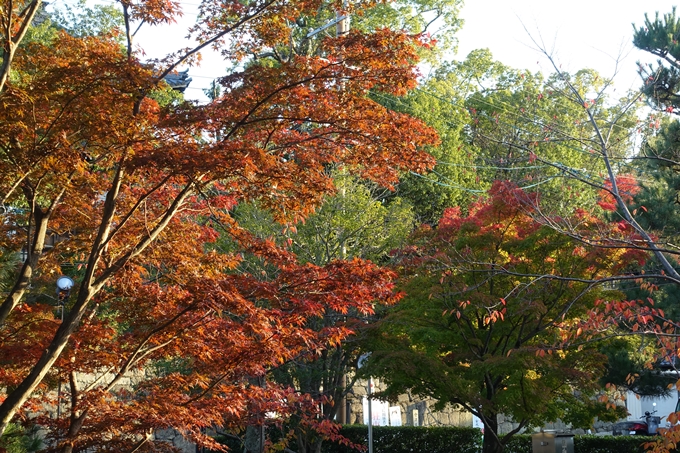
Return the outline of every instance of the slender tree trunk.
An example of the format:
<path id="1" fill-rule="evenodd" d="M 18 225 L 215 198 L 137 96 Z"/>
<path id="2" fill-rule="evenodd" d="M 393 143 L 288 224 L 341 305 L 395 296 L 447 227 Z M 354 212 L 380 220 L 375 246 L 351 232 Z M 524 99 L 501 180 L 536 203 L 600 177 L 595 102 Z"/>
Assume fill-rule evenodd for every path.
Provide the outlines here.
<path id="1" fill-rule="evenodd" d="M 83 426 L 89 411 L 85 410 L 79 413 L 77 402 L 79 398 L 79 390 L 77 384 L 76 376 L 75 372 L 71 372 L 69 381 L 71 394 L 71 409 L 69 429 L 66 436 L 65 443 L 61 451 L 63 453 L 73 453 L 76 438 Z"/>
<path id="2" fill-rule="evenodd" d="M 73 310 L 59 327 L 53 339 L 27 377 L 10 393 L 0 406 L 0 437 L 4 431 L 16 412 L 30 396 L 33 391 L 44 378 L 65 347 L 71 335 L 75 330 L 85 311 L 86 306 L 92 296 L 90 291 L 80 291 L 78 304 L 81 310 Z"/>
<path id="3" fill-rule="evenodd" d="M 34 269 L 36 269 L 39 261 L 45 251 L 45 244 L 48 234 L 48 224 L 53 213 L 56 208 L 61 202 L 66 191 L 65 186 L 61 191 L 54 199 L 48 207 L 44 209 L 37 203 L 35 191 L 28 184 L 23 187 L 27 203 L 32 206 L 30 219 L 26 243 L 27 257 L 16 280 L 15 284 L 5 299 L 0 306 L 0 328 L 4 326 L 9 315 L 20 302 L 29 286 L 32 278 Z"/>
<path id="4" fill-rule="evenodd" d="M 34 230 L 31 240 L 27 247 L 28 254 L 14 285 L 5 299 L 0 306 L 0 327 L 3 327 L 9 315 L 22 299 L 26 290 L 29 286 L 33 275 L 33 271 L 37 266 L 39 260 L 44 252 L 45 241 L 47 236 L 47 228 L 49 220 L 49 216 L 43 214 L 39 207 L 34 210 L 33 218 L 35 223 Z M 29 231 L 29 238 L 31 236 Z"/>
<path id="5" fill-rule="evenodd" d="M 310 449 L 310 453 L 321 453 L 322 441 L 321 439 L 318 439 L 314 441 Z"/>
<path id="6" fill-rule="evenodd" d="M 265 429 L 263 425 L 259 425 L 257 426 L 247 426 L 246 431 L 244 445 L 244 453 L 261 453 L 264 451 L 264 447 Z"/>
<path id="7" fill-rule="evenodd" d="M 102 254 L 103 246 L 109 238 L 112 220 L 114 216 L 117 198 L 122 183 L 123 173 L 122 165 L 116 172 L 111 188 L 107 194 L 103 212 L 103 218 L 97 236 L 93 244 L 83 280 L 80 286 L 76 302 L 71 310 L 60 325 L 50 343 L 29 373 L 17 387 L 10 392 L 0 406 L 0 438 L 16 413 L 44 378 L 63 351 L 85 312 L 90 301 L 103 285 L 104 281 L 95 286 L 95 273 Z"/>
<path id="8" fill-rule="evenodd" d="M 4 19 L 2 22 L 2 27 L 4 32 L 2 38 L 2 55 L 0 59 L 0 94 L 4 89 L 10 73 L 12 63 L 19 45 L 23 39 L 38 10 L 39 10 L 42 4 L 42 0 L 33 0 L 25 6 L 18 18 L 20 23 L 16 26 L 13 22 L 13 15 L 14 11 L 11 10 L 3 11 Z M 4 6 L 8 5 L 5 1 Z"/>
<path id="9" fill-rule="evenodd" d="M 77 328 L 88 307 L 91 300 L 116 273 L 131 259 L 141 253 L 154 242 L 180 209 L 193 190 L 193 183 L 188 184 L 174 200 L 163 216 L 159 223 L 151 230 L 147 236 L 140 240 L 132 250 L 112 264 L 100 276 L 94 275 L 98 270 L 98 265 L 110 237 L 116 206 L 116 202 L 121 188 L 124 171 L 121 162 L 107 195 L 103 210 L 103 214 L 96 239 L 93 242 L 85 273 L 79 288 L 76 302 L 57 330 L 52 340 L 28 375 L 7 397 L 0 405 L 0 438 L 16 413 L 44 378 L 66 346 L 70 337 Z"/>
<path id="10" fill-rule="evenodd" d="M 503 445 L 500 443 L 498 435 L 498 427 L 497 414 L 491 414 L 489 415 L 485 415 L 485 421 L 482 453 L 503 453 Z"/>
<path id="11" fill-rule="evenodd" d="M 309 431 L 300 429 L 296 429 L 296 434 L 298 449 L 297 453 L 321 453 L 323 442 L 319 435 L 314 432 Z"/>

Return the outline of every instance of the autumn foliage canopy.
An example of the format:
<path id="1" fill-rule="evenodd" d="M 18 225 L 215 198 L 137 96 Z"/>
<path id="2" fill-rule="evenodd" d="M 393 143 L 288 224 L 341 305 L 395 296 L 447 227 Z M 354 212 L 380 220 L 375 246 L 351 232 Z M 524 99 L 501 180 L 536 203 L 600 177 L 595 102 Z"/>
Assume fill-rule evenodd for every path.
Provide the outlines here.
<path id="1" fill-rule="evenodd" d="M 179 9 L 175 2 L 122 2 L 127 29 L 99 36 L 76 37 L 60 31 L 50 42 L 27 42 L 2 58 L 8 77 L 0 92 L 0 196 L 4 205 L 0 249 L 3 254 L 27 253 L 0 307 L 0 426 L 37 416 L 54 450 L 147 451 L 166 448 L 151 441 L 153 429 L 174 428 L 203 445 L 218 448 L 202 429 L 206 427 L 233 428 L 276 422 L 293 410 L 314 410 L 310 398 L 264 381 L 268 371 L 290 360 L 336 346 L 352 331 L 341 324 L 317 331 L 307 324 L 327 311 L 369 313 L 375 302 L 393 302 L 393 274 L 363 260 L 337 261 L 324 266 L 302 265 L 290 251 L 249 235 L 229 214 L 236 204 L 256 200 L 284 223 L 300 220 L 333 189 L 330 169 L 339 167 L 390 188 L 402 170 L 422 171 L 433 165 L 423 146 L 436 143 L 436 134 L 414 118 L 388 110 L 367 97 L 371 91 L 401 96 L 415 85 L 418 38 L 383 29 L 370 33 L 354 32 L 320 41 L 320 52 L 308 56 L 291 53 L 269 65 L 247 58 L 259 52 L 287 44 L 292 18 L 317 15 L 321 1 L 201 2 L 202 19 L 191 32 L 204 44 L 217 46 L 228 61 L 248 63 L 219 80 L 224 94 L 205 106 L 184 102 L 160 105 L 153 94 L 163 87 L 162 77 L 184 62 L 192 62 L 200 48 L 183 49 L 152 65 L 119 43 L 135 20 L 158 25 L 173 20 Z M 76 282 L 62 311 L 55 301 L 53 281 L 65 273 Z M 3 19 L 17 25 L 3 30 L 6 47 L 20 39 L 22 12 L 2 10 Z M 255 275 L 245 271 L 247 260 L 258 260 L 266 271 Z M 215 241 L 227 237 L 237 247 L 220 252 Z"/>

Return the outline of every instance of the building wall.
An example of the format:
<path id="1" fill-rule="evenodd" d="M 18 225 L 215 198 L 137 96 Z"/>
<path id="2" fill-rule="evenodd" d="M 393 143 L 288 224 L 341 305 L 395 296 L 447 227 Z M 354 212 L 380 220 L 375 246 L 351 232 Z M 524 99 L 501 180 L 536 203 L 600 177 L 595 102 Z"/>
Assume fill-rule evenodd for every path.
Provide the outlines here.
<path id="1" fill-rule="evenodd" d="M 433 410 L 436 400 L 424 400 L 413 397 L 409 394 L 401 394 L 396 401 L 389 402 L 389 406 L 393 407 L 398 406 L 400 410 L 401 419 L 399 424 L 403 426 L 472 426 L 472 415 L 458 407 L 448 406 L 440 411 Z M 364 424 L 364 400 L 368 394 L 366 380 L 359 380 L 347 398 L 349 409 L 347 424 Z M 381 386 L 379 380 L 373 379 L 373 393 L 380 390 Z"/>
<path id="2" fill-rule="evenodd" d="M 450 405 L 439 411 L 434 410 L 435 400 L 424 400 L 415 398 L 408 394 L 403 394 L 398 397 L 397 401 L 390 402 L 390 406 L 399 406 L 401 414 L 401 425 L 412 426 L 446 426 L 473 427 L 473 415 L 459 407 Z M 350 407 L 348 424 L 364 424 L 364 406 L 363 401 L 367 394 L 367 382 L 360 379 L 354 387 L 347 399 Z M 549 431 L 566 432 L 577 434 L 586 434 L 588 430 L 575 429 L 564 423 L 559 421 L 554 423 L 547 423 L 542 428 Z M 614 423 L 596 421 L 588 433 L 597 434 L 611 434 Z M 518 426 L 511 418 L 499 415 L 499 434 L 506 434 Z M 657 402 L 658 415 L 662 415 L 661 407 L 665 412 L 668 401 L 672 401 L 674 410 L 677 393 L 662 404 L 657 400 L 642 400 L 642 407 L 651 407 L 653 401 Z M 372 393 L 381 389 L 379 380 L 375 380 Z"/>

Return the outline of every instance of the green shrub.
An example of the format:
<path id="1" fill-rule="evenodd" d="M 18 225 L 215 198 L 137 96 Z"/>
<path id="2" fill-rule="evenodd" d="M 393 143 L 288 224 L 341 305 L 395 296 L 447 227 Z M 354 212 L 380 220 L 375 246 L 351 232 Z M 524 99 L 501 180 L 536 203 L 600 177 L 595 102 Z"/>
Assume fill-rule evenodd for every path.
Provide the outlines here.
<path id="1" fill-rule="evenodd" d="M 656 437 L 638 436 L 606 436 L 580 435 L 574 437 L 574 453 L 641 453 L 645 451 L 643 444 L 654 441 Z"/>
<path id="2" fill-rule="evenodd" d="M 481 453 L 482 439 L 480 431 L 475 428 L 445 427 L 373 427 L 373 453 Z M 641 453 L 645 451 L 643 444 L 649 442 L 654 441 L 655 437 L 635 436 L 611 436 L 578 435 L 574 436 L 574 453 Z M 504 453 L 532 453 L 532 438 L 530 434 L 514 435 L 506 447 Z M 355 444 L 367 446 L 368 430 L 367 426 L 360 425 L 342 427 L 341 434 Z M 357 451 L 346 446 L 326 441 L 323 446 L 322 453 L 354 453 Z"/>
<path id="3" fill-rule="evenodd" d="M 606 436 L 584 435 L 576 435 L 574 438 L 574 453 L 644 453 L 643 444 L 654 440 L 654 437 L 638 436 Z M 521 435 L 515 435 L 506 446 L 504 453 L 532 453 L 532 439 L 530 434 L 523 434 Z"/>
<path id="4" fill-rule="evenodd" d="M 532 453 L 532 442 L 531 435 L 527 434 L 523 434 L 521 435 L 514 435 L 508 443 L 505 449 L 505 453 Z"/>
<path id="5" fill-rule="evenodd" d="M 373 427 L 373 453 L 450 453 L 454 451 L 458 453 L 478 453 L 481 449 L 481 432 L 475 428 L 445 427 L 433 427 L 429 428 L 405 426 L 403 427 Z M 368 427 L 363 425 L 354 425 L 341 428 L 341 434 L 355 444 L 367 446 L 368 440 Z M 330 442 L 324 442 L 323 453 L 351 453 L 356 451 L 346 446 Z"/>

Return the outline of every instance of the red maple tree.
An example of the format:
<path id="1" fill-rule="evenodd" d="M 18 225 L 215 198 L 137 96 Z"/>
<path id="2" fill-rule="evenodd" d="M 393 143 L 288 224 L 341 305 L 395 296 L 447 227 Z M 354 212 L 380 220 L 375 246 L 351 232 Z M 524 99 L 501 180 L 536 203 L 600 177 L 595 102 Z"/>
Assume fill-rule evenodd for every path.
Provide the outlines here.
<path id="1" fill-rule="evenodd" d="M 49 43 L 26 43 L 11 59 L 12 76 L 0 91 L 0 192 L 4 206 L 2 253 L 25 249 L 27 257 L 0 308 L 0 380 L 7 390 L 0 405 L 0 431 L 16 416 L 38 413 L 57 396 L 66 418 L 38 418 L 59 451 L 95 447 L 103 452 L 153 448 L 151 429 L 174 427 L 200 443 L 217 448 L 201 428 L 261 423 L 268 414 L 284 416 L 291 407 L 313 404 L 281 387 L 257 384 L 267 371 L 301 354 L 311 354 L 341 341 L 350 331 L 340 326 L 316 332 L 306 327 L 308 320 L 330 309 L 369 311 L 374 300 L 392 301 L 391 274 L 365 261 L 335 262 L 323 267 L 299 264 L 290 252 L 250 237 L 228 214 L 237 202 L 256 200 L 275 212 L 278 220 L 298 220 L 333 189 L 328 168 L 338 165 L 388 187 L 396 183 L 400 170 L 422 171 L 433 164 L 423 147 L 436 142 L 435 133 L 413 118 L 388 110 L 367 97 L 372 90 L 399 96 L 415 85 L 418 39 L 384 29 L 324 40 L 319 55 L 293 55 L 272 65 L 254 62 L 220 80 L 225 94 L 206 106 L 184 103 L 161 106 L 150 97 L 164 76 L 205 46 L 223 44 L 225 58 L 243 61 L 248 54 L 286 42 L 292 17 L 316 14 L 321 2 L 203 2 L 203 20 L 193 29 L 203 44 L 170 56 L 156 66 L 140 61 L 129 46 L 123 51 L 114 35 L 75 37 L 62 32 Z M 159 24 L 174 19 L 177 4 L 148 1 L 136 3 L 122 2 L 128 35 L 133 18 Z M 61 321 L 39 289 L 60 273 L 69 273 L 76 283 Z M 230 235 L 238 246 L 232 253 L 218 254 L 205 247 L 220 235 Z M 267 262 L 271 275 L 251 275 L 240 265 L 246 255 Z M 96 382 L 85 384 L 77 376 L 84 373 L 98 377 Z M 69 388 L 54 393 L 58 383 L 69 383 Z M 120 383 L 133 375 L 130 385 Z"/>

